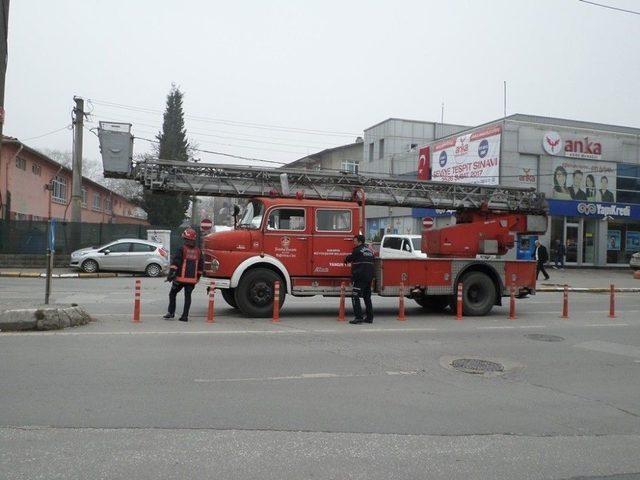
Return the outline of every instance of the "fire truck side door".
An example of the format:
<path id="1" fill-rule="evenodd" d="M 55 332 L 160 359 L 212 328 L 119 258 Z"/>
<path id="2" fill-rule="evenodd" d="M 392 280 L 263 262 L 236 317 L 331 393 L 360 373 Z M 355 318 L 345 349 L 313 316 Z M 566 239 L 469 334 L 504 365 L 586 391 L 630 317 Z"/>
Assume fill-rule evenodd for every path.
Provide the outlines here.
<path id="1" fill-rule="evenodd" d="M 357 220 L 352 209 L 339 207 L 331 208 L 314 208 L 314 226 L 312 250 L 313 254 L 312 272 L 314 276 L 345 277 L 350 276 L 350 267 L 344 264 L 344 259 L 353 249 L 354 224 Z"/>
<path id="2" fill-rule="evenodd" d="M 284 207 L 275 207 L 269 210 L 264 233 L 264 251 L 282 261 L 291 276 L 303 276 L 308 274 L 310 263 L 309 253 L 311 246 L 310 224 L 307 213 L 307 209 L 303 207 Z"/>

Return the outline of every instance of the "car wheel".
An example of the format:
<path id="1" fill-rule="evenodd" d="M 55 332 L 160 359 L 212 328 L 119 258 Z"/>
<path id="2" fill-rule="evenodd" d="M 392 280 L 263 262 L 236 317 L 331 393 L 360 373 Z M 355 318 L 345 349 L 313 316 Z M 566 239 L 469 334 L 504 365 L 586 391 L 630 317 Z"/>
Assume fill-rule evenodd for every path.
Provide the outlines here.
<path id="1" fill-rule="evenodd" d="M 235 309 L 239 308 L 235 299 L 235 289 L 220 289 L 223 298 L 226 302 L 227 304 Z"/>
<path id="2" fill-rule="evenodd" d="M 89 273 L 93 273 L 97 272 L 99 267 L 97 262 L 96 261 L 91 259 L 87 259 L 82 263 L 81 268 L 84 272 Z"/>
<path id="3" fill-rule="evenodd" d="M 162 269 L 160 265 L 153 263 L 151 264 L 150 264 L 146 267 L 145 272 L 146 276 L 151 277 L 157 277 L 162 273 Z"/>
<path id="4" fill-rule="evenodd" d="M 497 294 L 495 286 L 491 278 L 483 272 L 471 272 L 464 275 L 462 279 L 463 287 L 463 314 L 466 316 L 484 316 L 490 311 L 495 303 Z"/>
<path id="5" fill-rule="evenodd" d="M 283 304 L 285 299 L 285 292 L 284 283 L 281 277 L 274 271 L 262 268 L 257 268 L 244 274 L 235 290 L 235 300 L 241 312 L 246 316 L 260 318 L 267 318 L 272 315 L 273 309 L 274 285 L 276 281 L 280 281 L 280 308 Z"/>

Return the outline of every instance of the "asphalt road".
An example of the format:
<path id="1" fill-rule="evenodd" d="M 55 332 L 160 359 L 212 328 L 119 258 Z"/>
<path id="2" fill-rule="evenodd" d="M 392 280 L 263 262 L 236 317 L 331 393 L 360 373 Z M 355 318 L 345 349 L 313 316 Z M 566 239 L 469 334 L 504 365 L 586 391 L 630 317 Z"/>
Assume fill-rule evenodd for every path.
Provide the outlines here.
<path id="1" fill-rule="evenodd" d="M 287 479 L 310 478 L 561 479 L 579 477 L 639 478 L 640 468 L 640 293 L 619 294 L 617 319 L 608 318 L 608 296 L 600 294 L 572 294 L 569 320 L 560 319 L 561 294 L 544 294 L 518 301 L 518 320 L 509 321 L 506 307 L 496 307 L 491 316 L 457 321 L 450 315 L 425 314 L 411 301 L 407 301 L 407 321 L 399 323 L 394 299 L 374 299 L 377 313 L 375 324 L 355 326 L 336 321 L 337 299 L 287 299 L 279 323 L 241 317 L 216 295 L 216 324 L 205 323 L 206 299 L 202 287 L 195 292 L 190 323 L 163 321 L 168 287 L 161 279 L 143 279 L 142 324 L 131 324 L 133 278 L 58 280 L 54 285 L 54 300 L 82 304 L 97 320 L 90 325 L 58 332 L 0 333 L 0 478 L 232 478 Z M 40 297 L 42 280 L 0 278 L 0 303 Z M 479 359 L 499 363 L 505 371 L 489 375 L 463 373 L 450 366 L 455 359 Z M 542 340 L 534 334 L 556 336 Z"/>

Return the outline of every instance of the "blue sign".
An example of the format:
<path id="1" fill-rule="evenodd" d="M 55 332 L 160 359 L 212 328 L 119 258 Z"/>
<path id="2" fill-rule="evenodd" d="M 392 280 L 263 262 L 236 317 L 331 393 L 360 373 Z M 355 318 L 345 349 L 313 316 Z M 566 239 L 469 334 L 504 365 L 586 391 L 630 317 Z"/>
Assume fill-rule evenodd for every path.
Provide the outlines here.
<path id="1" fill-rule="evenodd" d="M 55 239 L 56 221 L 53 217 L 50 221 L 49 229 L 48 248 L 51 252 L 55 252 Z"/>
<path id="2" fill-rule="evenodd" d="M 577 216 L 595 218 L 602 218 L 606 216 L 619 218 L 640 219 L 640 204 L 629 204 L 613 203 L 566 200 L 548 200 L 550 215 L 573 216 Z"/>
<path id="3" fill-rule="evenodd" d="M 439 156 L 439 163 L 440 167 L 444 167 L 446 165 L 447 161 L 447 156 L 446 151 L 443 150 Z"/>
<path id="4" fill-rule="evenodd" d="M 484 158 L 487 154 L 489 149 L 489 144 L 487 140 L 488 139 L 483 139 L 480 143 L 478 147 L 478 154 L 480 158 Z"/>
<path id="5" fill-rule="evenodd" d="M 530 260 L 534 259 L 535 255 L 535 242 L 539 237 L 536 235 L 520 235 L 520 233 L 517 237 L 517 260 Z"/>
<path id="6" fill-rule="evenodd" d="M 441 209 L 425 208 L 412 208 L 412 217 L 416 218 L 433 217 L 446 217 L 450 216 L 455 215 L 456 211 L 454 210 Z"/>

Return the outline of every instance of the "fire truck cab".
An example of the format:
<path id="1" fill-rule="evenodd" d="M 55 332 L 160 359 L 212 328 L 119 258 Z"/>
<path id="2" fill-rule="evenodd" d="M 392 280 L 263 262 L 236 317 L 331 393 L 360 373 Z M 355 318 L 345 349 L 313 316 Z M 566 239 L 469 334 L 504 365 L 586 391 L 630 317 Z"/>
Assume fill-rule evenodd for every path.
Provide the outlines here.
<path id="1" fill-rule="evenodd" d="M 209 234 L 204 238 L 205 275 L 211 277 L 227 302 L 249 316 L 266 316 L 271 314 L 273 282 L 280 281 L 282 292 L 279 302 L 284 303 L 285 293 L 302 296 L 321 294 L 337 294 L 342 281 L 348 281 L 351 267 L 343 262 L 353 247 L 353 238 L 360 230 L 360 206 L 354 202 L 311 200 L 284 198 L 259 197 L 251 200 L 235 230 Z"/>

